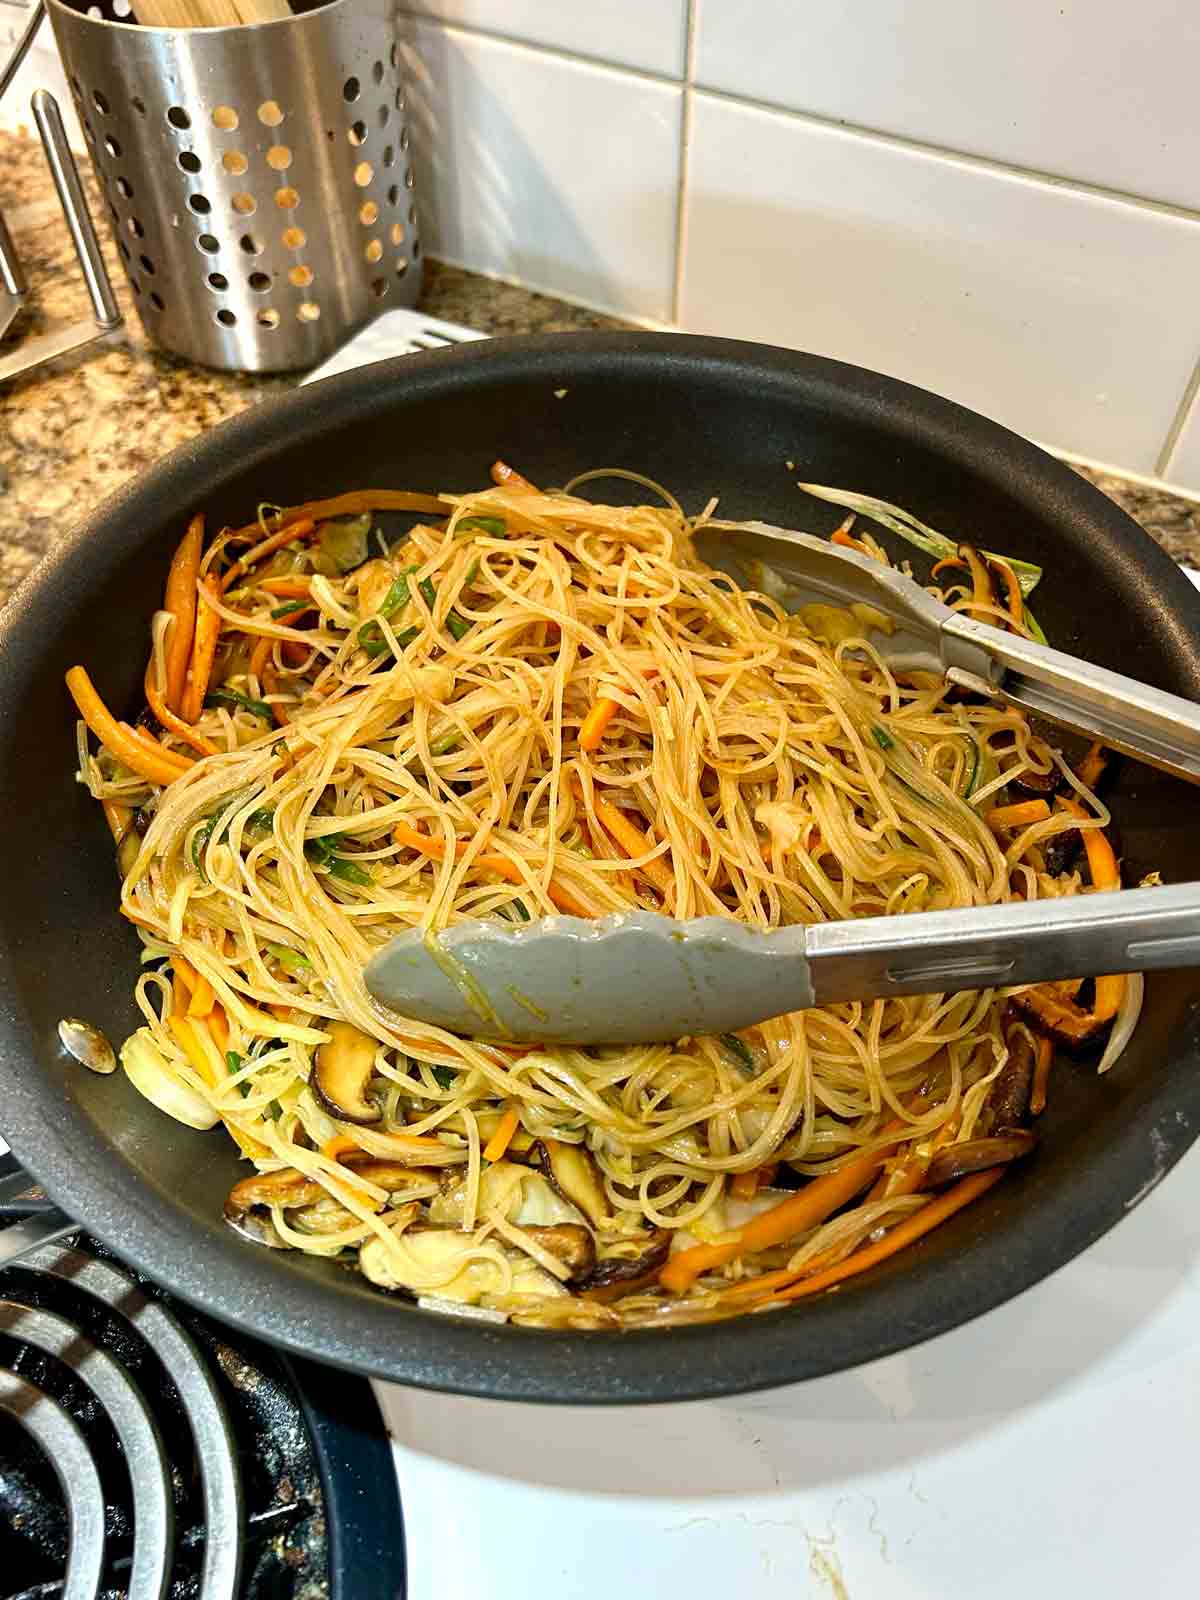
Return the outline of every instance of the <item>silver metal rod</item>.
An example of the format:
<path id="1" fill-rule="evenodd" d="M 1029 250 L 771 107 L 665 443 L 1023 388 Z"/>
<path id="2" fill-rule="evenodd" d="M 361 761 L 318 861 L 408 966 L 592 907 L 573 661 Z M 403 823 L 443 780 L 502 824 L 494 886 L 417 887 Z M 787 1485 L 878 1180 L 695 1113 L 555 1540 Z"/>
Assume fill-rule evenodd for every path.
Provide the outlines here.
<path id="1" fill-rule="evenodd" d="M 817 1004 L 875 997 L 1037 983 L 1065 978 L 1200 965 L 1200 884 L 1193 883 L 1055 899 L 821 924 L 806 929 L 806 953 Z"/>
<path id="2" fill-rule="evenodd" d="M 14 244 L 9 233 L 2 214 L 0 214 L 0 287 L 19 299 L 26 291 L 27 285 Z"/>
<path id="3" fill-rule="evenodd" d="M 106 330 L 121 324 L 121 313 L 107 273 L 78 172 L 71 154 L 57 103 L 47 91 L 39 89 L 33 94 L 31 104 L 55 184 L 80 262 L 97 323 Z"/>
<path id="4" fill-rule="evenodd" d="M 37 0 L 24 29 L 5 65 L 0 70 L 0 99 L 10 86 L 31 46 L 45 16 L 45 8 L 42 0 Z"/>
<path id="5" fill-rule="evenodd" d="M 1200 780 L 1200 705 L 1064 653 L 957 614 L 943 625 L 949 681 L 976 688 L 1096 738 L 1126 753 L 1195 783 Z M 964 648 L 980 660 L 954 662 Z"/>
<path id="6" fill-rule="evenodd" d="M 54 1211 L 37 1214 L 9 1226 L 0 1231 L 0 1267 L 14 1263 L 38 1249 L 79 1231 L 79 1226 L 62 1211 Z"/>

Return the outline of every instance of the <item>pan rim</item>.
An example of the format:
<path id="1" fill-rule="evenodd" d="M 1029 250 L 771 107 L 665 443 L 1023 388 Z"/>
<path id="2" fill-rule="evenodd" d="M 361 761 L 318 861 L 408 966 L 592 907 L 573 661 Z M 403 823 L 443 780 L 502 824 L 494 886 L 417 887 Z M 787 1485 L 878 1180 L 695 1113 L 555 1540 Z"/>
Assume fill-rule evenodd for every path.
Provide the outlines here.
<path id="1" fill-rule="evenodd" d="M 938 1259 L 907 1260 L 901 1277 L 871 1274 L 862 1284 L 789 1311 L 661 1332 L 566 1333 L 493 1327 L 392 1305 L 364 1286 L 350 1294 L 268 1254 L 255 1255 L 216 1224 L 208 1230 L 178 1208 L 168 1193 L 142 1185 L 133 1167 L 114 1164 L 112 1148 L 76 1106 L 49 1103 L 26 1078 L 24 1063 L 37 1055 L 32 1030 L 17 1003 L 9 951 L 0 947 L 0 1101 L 13 1151 L 64 1209 L 80 1217 L 126 1261 L 200 1310 L 292 1351 L 373 1376 L 449 1392 L 555 1403 L 624 1403 L 686 1400 L 736 1393 L 826 1375 L 914 1346 L 1009 1301 L 1075 1257 L 1144 1198 L 1190 1145 L 1200 1124 L 1200 1088 L 1175 1090 L 1151 1157 L 1140 1118 L 1121 1128 L 1104 1155 L 1108 1189 L 1066 1218 L 1054 1241 L 1012 1238 L 999 1269 L 985 1250 L 956 1256 L 951 1290 Z M 998 424 L 912 385 L 821 357 L 741 342 L 675 334 L 595 333 L 497 339 L 378 364 L 367 389 L 361 371 L 340 374 L 248 410 L 179 448 L 92 511 L 23 584 L 0 615 L 0 722 L 8 719 L 21 674 L 37 659 L 38 610 L 56 593 L 86 589 L 83 554 L 114 563 L 136 545 L 139 508 L 167 496 L 186 514 L 220 480 L 225 462 L 269 458 L 280 437 L 316 437 L 328 425 L 390 408 L 396 388 L 439 393 L 474 384 L 481 373 L 569 382 L 625 364 L 642 374 L 737 369 L 746 380 L 837 398 L 841 411 L 884 414 L 897 434 L 943 455 L 1040 509 L 1104 532 L 1158 588 L 1193 691 L 1200 692 L 1196 634 L 1184 617 L 1193 592 L 1172 561 L 1120 510 L 1069 468 Z M 799 1339 L 793 1317 L 799 1312 L 812 1332 Z M 976 1210 L 986 1220 L 989 1195 Z"/>

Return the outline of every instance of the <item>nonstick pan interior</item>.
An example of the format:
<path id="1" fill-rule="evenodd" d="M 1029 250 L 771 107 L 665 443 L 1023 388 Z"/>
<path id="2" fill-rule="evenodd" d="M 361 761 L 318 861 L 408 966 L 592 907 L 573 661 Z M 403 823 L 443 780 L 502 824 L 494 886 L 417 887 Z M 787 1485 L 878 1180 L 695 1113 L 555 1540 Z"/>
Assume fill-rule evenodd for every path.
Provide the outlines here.
<path id="1" fill-rule="evenodd" d="M 192 1132 L 158 1114 L 122 1077 L 94 1078 L 60 1053 L 55 1026 L 64 1014 L 88 1017 L 119 1041 L 138 1021 L 130 996 L 139 945 L 118 915 L 111 845 L 99 811 L 73 781 L 74 721 L 61 676 L 74 661 L 86 662 L 107 701 L 132 713 L 169 555 L 193 511 L 204 510 L 211 529 L 248 518 L 261 501 L 288 503 L 364 485 L 460 490 L 480 485 L 496 455 L 547 485 L 594 466 L 630 467 L 666 483 L 692 511 L 718 493 L 723 513 L 827 532 L 838 516 L 798 493 L 797 479 L 842 484 L 903 504 L 943 531 L 1046 565 L 1036 610 L 1053 643 L 1182 694 L 1200 694 L 1200 629 L 1191 588 L 1139 528 L 1073 473 L 1002 429 L 925 393 L 851 367 L 762 347 L 686 337 L 600 334 L 490 342 L 357 370 L 262 406 L 183 449 L 89 517 L 7 609 L 0 643 L 0 1128 L 57 1200 L 130 1261 L 203 1310 L 305 1354 L 402 1381 L 497 1397 L 566 1401 L 674 1400 L 764 1386 L 834 1371 L 948 1330 L 1025 1288 L 1082 1250 L 1159 1181 L 1193 1138 L 1200 1108 L 1199 974 L 1153 976 L 1139 1033 L 1116 1070 L 1099 1081 L 1090 1063 L 1058 1066 L 1038 1154 L 978 1203 L 901 1258 L 819 1300 L 717 1326 L 624 1334 L 558 1334 L 445 1319 L 384 1297 L 338 1266 L 250 1246 L 221 1224 L 221 1205 L 239 1166 L 224 1134 Z M 1157 867 L 1169 881 L 1200 876 L 1197 791 L 1128 765 L 1113 799 L 1130 883 Z"/>

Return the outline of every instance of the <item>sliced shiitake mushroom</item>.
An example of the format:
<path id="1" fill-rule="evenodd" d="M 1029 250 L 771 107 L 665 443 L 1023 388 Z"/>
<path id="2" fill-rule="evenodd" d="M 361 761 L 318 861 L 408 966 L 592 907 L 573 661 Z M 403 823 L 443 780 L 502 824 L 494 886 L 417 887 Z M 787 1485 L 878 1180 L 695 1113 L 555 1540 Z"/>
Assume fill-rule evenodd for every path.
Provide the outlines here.
<path id="1" fill-rule="evenodd" d="M 570 1270 L 570 1275 L 567 1281 L 574 1285 L 590 1278 L 596 1264 L 595 1240 L 589 1228 L 575 1224 L 560 1224 L 546 1227 L 535 1226 L 522 1229 L 529 1239 L 553 1256 Z"/>
<path id="2" fill-rule="evenodd" d="M 1009 1048 L 1008 1057 L 990 1088 L 985 1109 L 986 1132 L 1003 1133 L 1023 1127 L 1028 1120 L 1035 1064 L 1035 1049 L 1027 1030 L 1019 1026 L 1005 1028 L 1005 1038 Z"/>
<path id="3" fill-rule="evenodd" d="M 1048 1036 L 1058 1045 L 1070 1052 L 1080 1052 L 1102 1039 L 1111 1028 L 1112 1019 L 1099 1019 L 1093 1013 L 1086 1011 L 1068 997 L 1048 986 L 1040 986 L 1012 995 L 1009 1005 L 1039 1032 Z"/>
<path id="4" fill-rule="evenodd" d="M 1042 841 L 1041 849 L 1047 872 L 1054 877 L 1061 876 L 1073 868 L 1082 850 L 1083 845 L 1082 834 L 1078 828 L 1069 828 Z"/>
<path id="5" fill-rule="evenodd" d="M 326 1194 L 320 1185 L 294 1168 L 285 1168 L 271 1173 L 256 1173 L 242 1180 L 233 1187 L 226 1200 L 224 1209 L 226 1220 L 240 1217 L 256 1206 L 282 1206 L 289 1207 L 311 1204 Z"/>
<path id="6" fill-rule="evenodd" d="M 1008 1163 L 1028 1155 L 1036 1147 L 1037 1137 L 1027 1129 L 1014 1129 L 1003 1134 L 970 1140 L 941 1150 L 933 1157 L 926 1174 L 926 1184 L 930 1187 L 940 1187 L 970 1174 Z"/>
<path id="7" fill-rule="evenodd" d="M 384 1289 L 437 1297 L 471 1305 L 483 1303 L 500 1310 L 517 1309 L 537 1301 L 570 1293 L 563 1285 L 524 1253 L 504 1253 L 512 1277 L 505 1289 L 507 1274 L 491 1257 L 479 1257 L 471 1235 L 444 1229 L 411 1229 L 403 1235 L 401 1251 L 392 1252 L 386 1240 L 374 1236 L 359 1250 L 359 1267 L 368 1280 Z"/>
<path id="8" fill-rule="evenodd" d="M 285 1168 L 271 1173 L 255 1173 L 236 1184 L 227 1197 L 224 1209 L 225 1219 L 232 1224 L 238 1223 L 257 1207 L 279 1206 L 288 1209 L 312 1206 L 331 1198 L 324 1186 L 294 1168 Z M 391 1194 L 419 1184 L 438 1182 L 437 1174 L 431 1170 L 405 1166 L 400 1163 L 366 1157 L 346 1157 L 345 1164 L 355 1176 L 377 1185 Z"/>
<path id="9" fill-rule="evenodd" d="M 269 1215 L 253 1210 L 231 1213 L 227 1206 L 225 1213 L 225 1220 L 228 1226 L 251 1242 L 264 1247 L 278 1249 L 290 1248 L 276 1230 Z"/>
<path id="10" fill-rule="evenodd" d="M 331 1116 L 341 1121 L 362 1125 L 378 1122 L 382 1115 L 380 1107 L 367 1093 L 378 1047 L 377 1041 L 348 1022 L 340 1021 L 328 1024 L 329 1040 L 317 1048 L 310 1086 L 319 1105 Z"/>
<path id="11" fill-rule="evenodd" d="M 579 1145 L 551 1139 L 544 1139 L 540 1141 L 543 1158 L 540 1164 L 562 1196 L 576 1206 L 594 1227 L 599 1228 L 609 1219 L 609 1208 L 596 1164 L 588 1151 Z"/>
<path id="12" fill-rule="evenodd" d="M 613 1255 L 600 1258 L 582 1290 L 589 1298 L 605 1301 L 615 1299 L 654 1282 L 670 1251 L 671 1236 L 668 1230 L 656 1230 L 643 1249 L 633 1256 Z"/>

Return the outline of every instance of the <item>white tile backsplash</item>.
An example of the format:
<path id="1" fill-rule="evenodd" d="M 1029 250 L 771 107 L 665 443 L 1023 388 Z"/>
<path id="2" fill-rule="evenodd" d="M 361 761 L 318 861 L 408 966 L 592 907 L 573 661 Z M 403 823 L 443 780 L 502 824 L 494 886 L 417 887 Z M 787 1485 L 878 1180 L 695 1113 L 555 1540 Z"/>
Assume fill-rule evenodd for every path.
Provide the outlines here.
<path id="1" fill-rule="evenodd" d="M 1200 495 L 1200 392 L 1193 397 L 1174 448 L 1163 468 L 1164 475 L 1172 482 Z"/>
<path id="2" fill-rule="evenodd" d="M 682 105 L 681 88 L 438 25 L 415 22 L 406 31 L 419 191 L 427 250 L 449 260 L 630 316 L 662 321 L 671 318 Z"/>
<path id="3" fill-rule="evenodd" d="M 402 10 L 466 27 L 480 28 L 532 43 L 668 76 L 683 76 L 688 0 L 591 0 L 587 3 L 547 4 L 545 0 L 403 0 Z"/>
<path id="4" fill-rule="evenodd" d="M 882 370 L 942 393 L 1049 444 L 1151 472 L 1200 348 L 1200 222 L 1004 173 L 698 93 L 695 100 L 685 222 L 680 323 L 685 329 L 741 336 L 804 348 Z"/>
<path id="5" fill-rule="evenodd" d="M 1200 156 L 1195 64 L 1200 57 L 1200 5 L 1179 0 L 1006 0 L 602 0 L 555 7 L 535 0 L 397 0 L 411 69 L 419 202 L 427 250 L 453 262 L 622 315 L 811 348 L 894 373 L 956 398 L 1054 446 L 1200 488 L 1200 399 L 1192 407 L 1165 468 L 1161 460 L 1200 348 L 1200 214 Z M 0 109 L 0 127 L 27 122 L 31 88 L 48 85 L 73 116 L 49 30 Z M 0 0 L 0 55 L 23 16 Z M 693 141 L 684 160 L 685 100 L 692 105 Z"/>
<path id="6" fill-rule="evenodd" d="M 34 124 L 30 103 L 33 91 L 38 88 L 47 89 L 55 98 L 62 113 L 69 141 L 74 150 L 83 150 L 85 146 L 64 72 L 48 21 L 44 20 L 29 53 L 0 103 L 0 130 L 33 130 Z M 25 28 L 30 8 L 0 1 L 0 63 L 7 61 L 13 47 Z M 0 171 L 0 196 L 4 189 L 3 175 Z"/>
<path id="7" fill-rule="evenodd" d="M 1200 61 L 1200 6 L 1189 0 L 1042 0 L 817 0 L 697 0 L 695 80 L 708 87 L 869 128 L 1200 210 L 1200 118 L 1197 111 L 1197 66 Z"/>

